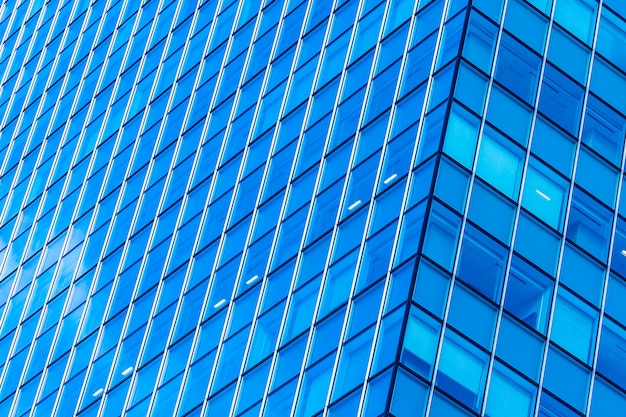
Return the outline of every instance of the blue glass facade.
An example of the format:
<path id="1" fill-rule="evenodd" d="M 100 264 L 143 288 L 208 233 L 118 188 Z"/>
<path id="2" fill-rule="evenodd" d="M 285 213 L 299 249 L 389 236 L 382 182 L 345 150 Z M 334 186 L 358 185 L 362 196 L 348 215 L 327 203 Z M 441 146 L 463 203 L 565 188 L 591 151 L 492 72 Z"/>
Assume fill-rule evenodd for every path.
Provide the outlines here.
<path id="1" fill-rule="evenodd" d="M 0 416 L 386 416 L 593 417 L 622 416 L 626 407 L 626 220 L 624 149 L 626 125 L 626 5 L 622 0 L 207 0 L 187 1 L 157 0 L 4 0 L 0 12 Z"/>

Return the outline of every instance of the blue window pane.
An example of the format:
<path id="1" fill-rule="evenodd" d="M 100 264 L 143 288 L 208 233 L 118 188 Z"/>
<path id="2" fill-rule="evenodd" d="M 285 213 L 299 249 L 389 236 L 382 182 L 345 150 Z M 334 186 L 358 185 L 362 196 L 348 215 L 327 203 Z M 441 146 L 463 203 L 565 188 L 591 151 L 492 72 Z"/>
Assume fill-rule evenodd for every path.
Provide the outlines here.
<path id="1" fill-rule="evenodd" d="M 448 270 L 451 269 L 460 229 L 460 218 L 440 204 L 434 204 L 432 207 L 424 240 L 423 253 Z"/>
<path id="2" fill-rule="evenodd" d="M 527 417 L 534 415 L 534 403 L 536 388 L 525 380 L 499 363 L 496 363 L 492 373 L 488 392 L 487 401 L 486 416 L 493 417 Z"/>
<path id="3" fill-rule="evenodd" d="M 372 417 L 380 415 L 384 410 L 386 406 L 388 394 L 390 390 L 389 386 L 391 378 L 391 372 L 387 371 L 368 382 L 367 391 L 363 409 L 363 415 L 367 417 Z"/>
<path id="4" fill-rule="evenodd" d="M 558 171 L 567 177 L 571 177 L 573 166 L 575 150 L 575 144 L 574 140 L 543 117 L 538 116 L 536 120 L 531 148 L 534 153 Z"/>
<path id="5" fill-rule="evenodd" d="M 443 345 L 437 375 L 436 385 L 473 410 L 477 412 L 481 408 L 487 372 L 488 355 L 458 336 L 448 329 Z"/>
<path id="6" fill-rule="evenodd" d="M 554 64 L 581 84 L 585 85 L 587 82 L 588 69 L 590 58 L 590 51 L 588 47 L 566 32 L 557 26 L 554 26 L 551 33 L 550 42 L 548 49 L 548 59 Z"/>
<path id="7" fill-rule="evenodd" d="M 488 107 L 487 116 L 488 121 L 492 123 L 501 130 L 519 143 L 525 146 L 528 142 L 532 113 L 531 109 L 502 89 L 497 87 L 492 88 Z"/>
<path id="8" fill-rule="evenodd" d="M 594 385 L 591 403 L 590 417 L 618 417 L 622 410 L 626 409 L 626 395 L 622 392 L 619 391 L 601 378 L 596 378 Z"/>
<path id="9" fill-rule="evenodd" d="M 544 384 L 545 388 L 578 410 L 584 413 L 588 398 L 588 392 L 590 381 L 590 371 L 584 368 L 555 347 L 550 347 L 546 363 L 546 369 L 544 379 Z"/>
<path id="10" fill-rule="evenodd" d="M 485 129 L 480 146 L 476 170 L 477 174 L 500 191 L 512 199 L 517 200 L 518 196 L 523 166 L 523 160 L 524 156 L 522 150 L 510 141 L 491 129 Z"/>
<path id="11" fill-rule="evenodd" d="M 553 288 L 553 281 L 528 263 L 515 256 L 511 264 L 511 268 L 507 283 L 507 288 L 504 306 L 520 320 L 541 333 L 545 333 L 548 321 Z"/>
<path id="12" fill-rule="evenodd" d="M 462 280 L 487 297 L 494 301 L 499 301 L 506 266 L 507 250 L 492 239 L 474 227 L 468 225 L 465 230 L 461 251 L 457 274 Z"/>
<path id="13" fill-rule="evenodd" d="M 580 121 L 584 93 L 584 89 L 572 81 L 552 65 L 548 64 L 544 70 L 544 75 L 539 102 L 539 111 L 546 115 L 558 125 L 573 135 L 577 135 Z"/>
<path id="14" fill-rule="evenodd" d="M 420 259 L 417 278 L 412 299 L 432 313 L 441 318 L 443 317 L 450 279 L 448 275 L 441 270 L 424 259 Z"/>
<path id="15" fill-rule="evenodd" d="M 480 122 L 478 118 L 460 106 L 454 105 L 451 110 L 448 118 L 448 122 L 445 133 L 443 149 L 445 153 L 467 168 L 471 168 L 473 163 L 478 138 L 479 124 Z"/>
<path id="16" fill-rule="evenodd" d="M 545 165 L 531 158 L 526 174 L 522 203 L 523 207 L 557 230 L 562 231 L 569 188 L 569 183 Z"/>
<path id="17" fill-rule="evenodd" d="M 523 100 L 529 103 L 534 103 L 537 91 L 541 63 L 541 59 L 530 50 L 510 36 L 504 34 L 501 41 L 495 75 L 495 79 L 519 96 Z"/>
<path id="18" fill-rule="evenodd" d="M 618 276 L 611 274 L 609 279 L 606 299 L 605 310 L 606 313 L 617 320 L 618 322 L 622 323 L 626 322 L 626 304 L 622 302 L 626 296 L 626 282 Z M 624 256 L 621 253 L 620 256 Z"/>
<path id="19" fill-rule="evenodd" d="M 624 390 L 626 387 L 626 364 L 624 361 L 624 353 L 623 348 L 626 344 L 626 330 L 611 320 L 607 319 L 603 323 L 598 356 L 597 369 L 601 373 Z"/>
<path id="20" fill-rule="evenodd" d="M 490 304 L 459 282 L 454 285 L 448 316 L 448 324 L 452 326 L 457 330 L 479 344 L 487 350 L 491 350 L 495 328 L 495 324 L 497 313 L 496 308 Z"/>
<path id="21" fill-rule="evenodd" d="M 623 139 L 626 133 L 626 118 L 615 111 L 592 95 L 589 95 L 583 128 L 582 141 L 605 158 L 615 165 L 619 166 L 621 162 L 624 145 Z"/>
<path id="22" fill-rule="evenodd" d="M 576 357 L 585 363 L 590 363 L 593 357 L 598 320 L 598 312 L 586 304 L 581 300 L 563 288 L 560 287 L 554 311 L 553 323 L 550 336 L 552 340 Z"/>
<path id="23" fill-rule="evenodd" d="M 331 399 L 336 399 L 343 395 L 349 390 L 361 384 L 365 377 L 374 331 L 374 326 L 365 331 L 342 346 L 338 364 L 334 379 L 334 384 Z"/>
<path id="24" fill-rule="evenodd" d="M 604 281 L 605 270 L 602 266 L 586 255 L 569 244 L 566 244 L 561 266 L 560 281 L 597 307 L 600 306 Z"/>
<path id="25" fill-rule="evenodd" d="M 433 368 L 439 340 L 441 324 L 428 316 L 416 308 L 412 308 L 405 332 L 401 356 L 401 362 L 426 379 L 430 381 L 432 374 Z"/>
<path id="26" fill-rule="evenodd" d="M 469 182 L 469 174 L 457 165 L 446 158 L 442 158 L 440 164 L 435 189 L 435 195 L 448 204 L 460 213 L 464 212 Z"/>
<path id="27" fill-rule="evenodd" d="M 535 11 L 521 0 L 513 0 L 508 3 L 505 18 L 505 28 L 523 41 L 537 52 L 542 53 L 543 51 L 548 25 L 548 19 Z"/>
<path id="28" fill-rule="evenodd" d="M 439 392 L 435 391 L 431 405 L 430 410 L 430 415 L 436 416 L 457 417 L 468 417 L 473 415 L 465 409 L 460 406 Z"/>
<path id="29" fill-rule="evenodd" d="M 487 79 L 479 72 L 472 68 L 467 63 L 462 62 L 458 71 L 454 97 L 462 102 L 472 110 L 481 115 L 484 109 L 487 87 Z"/>
<path id="30" fill-rule="evenodd" d="M 511 238 L 515 209 L 514 205 L 493 190 L 481 181 L 477 179 L 474 183 L 469 209 L 469 213 L 468 217 L 476 224 L 501 241 L 508 244 Z"/>
<path id="31" fill-rule="evenodd" d="M 493 55 L 497 37 L 497 27 L 487 19 L 476 13 L 473 13 L 470 18 L 463 50 L 463 56 L 484 72 L 490 75 L 493 59 Z M 500 7 L 500 12 L 502 6 L 497 4 L 498 2 L 482 0 L 483 3 L 492 5 L 488 7 Z"/>
<path id="32" fill-rule="evenodd" d="M 598 57 L 594 62 L 593 70 L 591 80 L 591 90 L 608 103 L 622 113 L 626 113 L 626 104 L 623 99 L 626 94 L 626 75 L 618 71 L 605 61 Z"/>
<path id="33" fill-rule="evenodd" d="M 496 348 L 496 355 L 514 368 L 534 381 L 538 381 L 540 373 L 544 346 L 544 341 L 534 333 L 506 314 L 502 318 L 499 331 Z"/>
<path id="34" fill-rule="evenodd" d="M 428 387 L 422 382 L 401 368 L 397 374 L 393 391 L 390 411 L 397 417 L 410 417 L 416 414 L 421 415 L 424 413 L 427 399 Z"/>
<path id="35" fill-rule="evenodd" d="M 602 8 L 601 20 L 598 32 L 598 39 L 596 45 L 597 51 L 620 68 L 626 67 L 626 57 L 624 57 L 622 46 L 626 43 L 626 21 L 624 21 L 625 14 L 618 16 L 606 8 Z"/>
<path id="36" fill-rule="evenodd" d="M 593 0 L 570 0 L 566 1 L 556 1 L 555 18 L 556 22 L 563 26 L 572 33 L 584 42 L 588 44 L 592 41 L 595 23 L 595 16 L 598 3 Z"/>
<path id="37" fill-rule="evenodd" d="M 555 275 L 559 248 L 559 243 L 560 239 L 551 231 L 524 213 L 521 213 L 519 219 L 517 233 L 514 246 L 515 250 L 523 256 L 551 275 Z"/>
<path id="38" fill-rule="evenodd" d="M 594 256 L 601 260 L 606 260 L 608 253 L 608 246 L 610 237 L 611 213 L 605 208 L 577 188 L 574 191 L 567 230 L 567 237 L 582 247 Z"/>
<path id="39" fill-rule="evenodd" d="M 302 391 L 299 397 L 298 406 L 295 413 L 302 415 L 312 415 L 322 409 L 326 398 L 326 394 L 330 381 L 333 366 L 334 356 L 332 355 L 305 371 L 301 389 Z"/>

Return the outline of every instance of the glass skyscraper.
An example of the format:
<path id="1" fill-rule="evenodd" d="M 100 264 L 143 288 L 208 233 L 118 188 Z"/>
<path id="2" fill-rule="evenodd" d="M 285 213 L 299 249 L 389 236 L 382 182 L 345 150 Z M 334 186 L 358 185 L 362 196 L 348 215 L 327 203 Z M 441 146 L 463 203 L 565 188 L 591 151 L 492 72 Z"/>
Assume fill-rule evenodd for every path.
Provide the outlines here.
<path id="1" fill-rule="evenodd" d="M 626 129 L 626 2 L 619 0 L 3 0 L 0 7 L 0 416 L 373 416 L 606 417 L 626 415 L 626 204 L 624 148 Z"/>

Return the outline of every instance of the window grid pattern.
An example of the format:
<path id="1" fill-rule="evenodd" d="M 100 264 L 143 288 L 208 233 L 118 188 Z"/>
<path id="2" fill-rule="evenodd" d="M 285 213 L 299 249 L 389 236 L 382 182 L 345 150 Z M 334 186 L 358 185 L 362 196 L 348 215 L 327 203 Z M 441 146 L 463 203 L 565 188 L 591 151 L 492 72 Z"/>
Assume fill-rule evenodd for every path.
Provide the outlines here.
<path id="1" fill-rule="evenodd" d="M 611 0 L 397 1 L 150 1 L 139 5 L 124 0 L 68 1 L 4 1 L 0 8 L 0 124 L 0 410 L 3 415 L 359 415 L 512 415 L 608 415 L 626 403 L 626 382 L 620 348 L 626 344 L 626 319 L 619 297 L 625 290 L 624 250 L 626 231 L 623 200 L 626 75 L 620 52 L 626 42 L 625 9 Z"/>

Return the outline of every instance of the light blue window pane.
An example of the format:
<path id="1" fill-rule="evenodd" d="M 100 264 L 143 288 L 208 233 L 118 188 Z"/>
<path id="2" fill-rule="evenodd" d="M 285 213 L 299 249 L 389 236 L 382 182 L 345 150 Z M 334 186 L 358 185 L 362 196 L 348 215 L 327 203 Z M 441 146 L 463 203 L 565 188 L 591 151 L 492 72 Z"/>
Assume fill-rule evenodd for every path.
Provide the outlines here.
<path id="1" fill-rule="evenodd" d="M 448 117 L 448 122 L 444 137 L 443 151 L 465 167 L 471 169 L 473 162 L 477 143 L 480 120 L 475 116 L 460 106 L 454 104 Z"/>
<path id="2" fill-rule="evenodd" d="M 606 261 L 608 253 L 608 247 L 610 236 L 611 214 L 608 210 L 592 199 L 577 187 L 574 191 L 567 230 L 567 237 L 579 245 L 600 260 Z"/>
<path id="3" fill-rule="evenodd" d="M 504 34 L 501 40 L 495 74 L 495 79 L 518 96 L 523 100 L 532 104 L 535 100 L 539 78 L 539 73 L 541 65 L 541 59 L 532 51 L 509 35 Z"/>
<path id="4" fill-rule="evenodd" d="M 462 55 L 485 73 L 490 75 L 497 36 L 497 27 L 479 14 L 475 13 L 471 15 L 464 44 Z M 502 1 L 493 1 L 481 0 L 482 7 L 499 8 L 497 13 L 499 17 L 502 9 Z M 481 7 L 477 2 L 473 2 L 475 6 Z"/>
<path id="5" fill-rule="evenodd" d="M 508 250 L 470 224 L 465 229 L 461 251 L 457 274 L 461 279 L 482 294 L 494 301 L 499 301 L 501 293 Z"/>
<path id="6" fill-rule="evenodd" d="M 542 53 L 544 48 L 548 24 L 548 20 L 528 6 L 521 0 L 513 0 L 508 3 L 505 18 L 505 28 L 533 48 L 537 52 Z"/>
<path id="7" fill-rule="evenodd" d="M 626 305 L 621 301 L 626 299 L 626 282 L 618 276 L 611 274 L 609 280 L 606 299 L 605 309 L 605 313 L 616 319 L 618 322 L 622 323 L 626 322 Z"/>
<path id="8" fill-rule="evenodd" d="M 471 220 L 489 233 L 503 242 L 510 243 L 515 212 L 514 205 L 494 191 L 483 182 L 479 180 L 475 180 L 471 197 L 468 216 Z"/>
<path id="9" fill-rule="evenodd" d="M 448 275 L 425 259 L 421 259 L 419 265 L 417 278 L 413 295 L 413 300 L 418 303 L 432 313 L 441 318 L 443 317 L 450 279 Z"/>
<path id="10" fill-rule="evenodd" d="M 590 381 L 590 371 L 586 369 L 555 347 L 550 347 L 546 363 L 546 369 L 544 379 L 544 387 L 569 404 L 579 411 L 584 412 L 588 399 L 588 392 Z"/>
<path id="11" fill-rule="evenodd" d="M 422 382 L 407 372 L 400 368 L 397 374 L 393 391 L 390 411 L 397 417 L 411 417 L 416 415 L 421 415 L 424 413 L 427 399 L 428 387 Z"/>
<path id="12" fill-rule="evenodd" d="M 592 359 L 597 329 L 598 317 L 598 312 L 589 306 L 565 289 L 560 287 L 554 311 L 553 323 L 550 338 L 573 355 L 585 363 L 590 363 Z"/>
<path id="13" fill-rule="evenodd" d="M 602 8 L 601 20 L 598 32 L 598 38 L 596 46 L 597 51 L 618 67 L 623 68 L 626 66 L 626 58 L 623 53 L 623 47 L 626 43 L 626 21 L 624 21 L 625 16 L 615 14 L 606 8 Z"/>
<path id="14" fill-rule="evenodd" d="M 591 402 L 590 417 L 619 417 L 622 410 L 626 409 L 626 395 L 605 381 L 601 378 L 596 378 L 594 384 L 593 392 Z"/>
<path id="15" fill-rule="evenodd" d="M 582 141 L 612 163 L 618 167 L 621 163 L 622 155 L 624 144 L 623 138 L 626 134 L 626 119 L 594 96 L 590 95 L 588 99 L 583 129 Z"/>
<path id="16" fill-rule="evenodd" d="M 461 283 L 457 282 L 454 286 L 448 316 L 448 324 L 452 326 L 460 332 L 479 344 L 487 350 L 491 350 L 495 328 L 495 324 L 497 312 L 494 306 L 488 303 Z"/>
<path id="17" fill-rule="evenodd" d="M 431 405 L 430 411 L 430 415 L 436 416 L 457 417 L 468 417 L 472 415 L 468 411 L 457 404 L 439 392 L 435 391 Z"/>
<path id="18" fill-rule="evenodd" d="M 460 213 L 464 212 L 469 182 L 469 174 L 457 165 L 445 157 L 441 159 L 435 188 L 435 195 L 448 204 Z"/>
<path id="19" fill-rule="evenodd" d="M 492 129 L 485 129 L 480 146 L 476 169 L 478 175 L 504 194 L 516 201 L 518 197 L 524 157 L 522 150 Z"/>
<path id="20" fill-rule="evenodd" d="M 496 356 L 501 359 L 529 378 L 536 382 L 539 380 L 541 366 L 543 355 L 544 341 L 535 333 L 531 331 L 512 318 L 508 314 L 503 314 L 499 330 L 496 348 Z"/>
<path id="21" fill-rule="evenodd" d="M 551 275 L 555 275 L 559 248 L 559 243 L 560 239 L 551 231 L 524 213 L 520 214 L 516 238 L 514 247 L 516 251 L 545 271 Z"/>
<path id="22" fill-rule="evenodd" d="M 548 59 L 562 70 L 568 74 L 581 84 L 585 85 L 587 81 L 588 68 L 590 59 L 590 51 L 588 47 L 566 32 L 557 26 L 554 26 L 550 38 L 550 43 L 548 49 Z"/>
<path id="23" fill-rule="evenodd" d="M 436 385 L 474 411 L 479 411 L 482 404 L 488 365 L 488 355 L 483 352 L 473 345 L 458 336 L 449 329 L 443 343 L 437 375 Z"/>
<path id="24" fill-rule="evenodd" d="M 556 22 L 560 24 L 584 42 L 590 44 L 592 40 L 594 31 L 596 10 L 598 6 L 597 2 L 593 0 L 567 0 L 556 2 L 555 15 Z"/>
<path id="25" fill-rule="evenodd" d="M 591 91 L 595 93 L 612 106 L 622 113 L 626 113 L 626 104 L 623 99 L 626 94 L 626 75 L 618 71 L 601 58 L 595 58 L 591 80 Z"/>
<path id="26" fill-rule="evenodd" d="M 571 176 L 573 165 L 575 149 L 575 144 L 573 139 L 567 135 L 561 130 L 541 116 L 538 116 L 536 120 L 531 148 L 534 153 L 549 164 L 549 165 L 557 170 L 567 177 Z"/>
<path id="27" fill-rule="evenodd" d="M 473 0 L 473 6 L 477 8 L 491 18 L 497 22 L 500 22 L 503 6 L 503 0 Z"/>
<path id="28" fill-rule="evenodd" d="M 487 401 L 486 416 L 493 417 L 528 417 L 534 415 L 534 403 L 536 388 L 525 380 L 499 363 L 496 363 L 492 373 L 487 396 Z"/>
<path id="29" fill-rule="evenodd" d="M 423 253 L 448 270 L 451 269 L 460 229 L 460 218 L 450 211 L 439 204 L 433 204 L 429 218 L 426 233 L 424 240 Z"/>
<path id="30" fill-rule="evenodd" d="M 597 307 L 600 307 L 600 303 L 604 284 L 605 268 L 580 251 L 576 249 L 570 244 L 566 244 L 561 266 L 560 281 Z"/>
<path id="31" fill-rule="evenodd" d="M 487 87 L 487 79 L 480 73 L 471 67 L 466 63 L 462 61 L 457 74 L 457 80 L 455 88 L 454 97 L 462 102 L 476 113 L 481 114 L 484 109 Z"/>
<path id="32" fill-rule="evenodd" d="M 428 380 L 431 379 L 435 357 L 437 349 L 441 324 L 428 316 L 415 307 L 411 311 L 405 332 L 400 360 L 404 364 L 421 376 Z"/>
<path id="33" fill-rule="evenodd" d="M 611 320 L 607 319 L 603 323 L 598 356 L 597 370 L 622 389 L 626 388 L 626 363 L 624 363 L 624 357 L 623 348 L 626 344 L 626 330 Z"/>
<path id="34" fill-rule="evenodd" d="M 562 231 L 565 214 L 565 208 L 569 189 L 569 185 L 567 181 L 558 175 L 547 166 L 533 159 L 532 159 L 527 169 L 522 200 L 522 206 L 552 227 L 557 230 Z"/>

